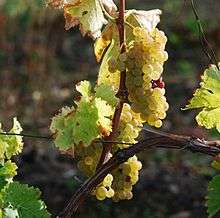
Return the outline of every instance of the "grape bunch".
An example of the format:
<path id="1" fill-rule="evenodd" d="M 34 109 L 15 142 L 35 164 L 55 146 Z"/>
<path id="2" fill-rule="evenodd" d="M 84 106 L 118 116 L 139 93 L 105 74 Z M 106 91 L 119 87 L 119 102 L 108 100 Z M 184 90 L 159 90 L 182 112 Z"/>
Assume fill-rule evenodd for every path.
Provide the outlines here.
<path id="1" fill-rule="evenodd" d="M 112 57 L 108 62 L 109 66 L 109 70 L 112 74 L 118 70 L 126 70 L 126 84 L 129 94 L 129 101 L 130 101 L 132 110 L 136 113 L 140 113 L 142 120 L 150 125 L 154 126 L 158 128 L 162 126 L 162 121 L 160 121 L 166 117 L 166 112 L 169 106 L 167 102 L 166 103 L 164 84 L 161 77 L 163 70 L 163 63 L 167 60 L 168 56 L 167 52 L 164 50 L 167 39 L 163 32 L 156 28 L 151 32 L 139 27 L 135 27 L 133 31 L 134 39 L 128 44 L 126 53 L 120 54 L 118 58 Z"/>
<path id="2" fill-rule="evenodd" d="M 117 169 L 113 171 L 114 180 L 113 181 L 112 187 L 114 190 L 114 195 L 112 199 L 116 202 L 120 200 L 124 200 L 126 199 L 128 200 L 132 198 L 133 197 L 132 190 L 133 184 L 134 186 L 137 182 L 139 178 L 139 172 L 142 167 L 142 165 L 140 161 L 139 162 L 136 156 L 134 156 L 130 158 L 126 162 L 120 165 Z"/>
<path id="3" fill-rule="evenodd" d="M 115 193 L 111 186 L 113 181 L 113 176 L 110 174 L 108 174 L 104 179 L 96 188 L 92 193 L 94 195 L 95 195 L 98 200 L 104 200 L 106 198 L 111 198 L 113 197 Z"/>

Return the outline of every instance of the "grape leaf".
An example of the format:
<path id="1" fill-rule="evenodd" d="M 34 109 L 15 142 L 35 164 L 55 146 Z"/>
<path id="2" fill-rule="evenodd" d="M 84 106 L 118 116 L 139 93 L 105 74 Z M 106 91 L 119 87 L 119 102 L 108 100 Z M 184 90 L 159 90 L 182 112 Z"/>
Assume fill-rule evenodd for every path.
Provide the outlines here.
<path id="1" fill-rule="evenodd" d="M 85 97 L 89 97 L 91 94 L 91 87 L 92 89 L 90 82 L 88 81 L 82 81 L 76 85 L 76 90 L 81 93 L 82 96 Z"/>
<path id="2" fill-rule="evenodd" d="M 114 2 L 113 0 L 101 0 L 101 2 L 103 5 L 105 9 L 108 13 L 109 14 L 114 17 L 116 16 L 117 8 L 117 7 Z"/>
<path id="3" fill-rule="evenodd" d="M 102 32 L 100 37 L 95 41 L 94 47 L 94 51 L 96 58 L 97 62 L 100 62 L 106 49 L 111 42 L 114 29 L 115 27 L 116 29 L 116 26 L 112 24 L 110 24 L 106 26 Z"/>
<path id="4" fill-rule="evenodd" d="M 209 183 L 208 188 L 207 202 L 206 203 L 208 208 L 207 211 L 209 215 L 209 218 L 214 216 L 220 209 L 220 175 L 218 175 L 214 177 L 213 178 Z"/>
<path id="5" fill-rule="evenodd" d="M 5 165 L 1 165 L 0 168 L 0 176 L 5 176 L 3 177 L 9 178 L 13 177 L 17 174 L 16 169 L 17 171 L 17 167 L 15 163 L 11 162 L 11 160 L 8 160 L 8 161 L 3 164 Z"/>
<path id="6" fill-rule="evenodd" d="M 88 146 L 95 139 L 99 137 L 103 134 L 108 134 L 111 130 L 111 121 L 109 118 L 113 113 L 112 107 L 100 98 L 94 98 L 94 100 L 90 102 L 89 102 L 82 100 L 79 105 L 74 118 L 73 135 L 76 144 L 80 143 L 81 142 Z"/>
<path id="7" fill-rule="evenodd" d="M 113 110 L 109 103 L 106 99 L 104 95 L 95 96 L 92 100 L 91 91 L 91 84 L 87 81 L 83 81 L 77 85 L 77 89 L 82 95 L 82 99 L 77 103 L 78 107 L 75 114 L 73 124 L 73 136 L 76 144 L 81 142 L 85 144 L 85 145 L 89 145 L 94 139 L 100 137 L 102 133 L 100 134 L 100 129 L 103 133 L 108 134 L 111 130 L 111 120 L 108 118 L 113 114 Z M 115 99 L 111 92 L 108 99 L 112 103 Z M 91 99 L 87 99 L 89 95 Z M 99 88 L 98 91 L 99 94 Z"/>
<path id="8" fill-rule="evenodd" d="M 98 110 L 96 106 L 95 107 L 94 102 L 89 102 L 84 100 L 84 99 L 82 100 L 81 100 L 79 104 L 75 115 L 73 118 L 73 133 L 74 141 L 77 145 L 80 142 L 84 143 L 85 145 L 89 145 L 91 142 L 93 140 L 99 136 L 99 132 L 97 127 L 97 123 L 99 118 Z M 68 126 L 68 121 L 67 124 Z"/>
<path id="9" fill-rule="evenodd" d="M 116 94 L 110 85 L 106 84 L 101 84 L 95 88 L 96 94 L 95 92 L 95 97 L 100 98 L 103 100 L 107 101 L 106 102 L 114 107 L 115 106 L 117 102 L 117 97 L 116 99 L 115 94 Z"/>
<path id="10" fill-rule="evenodd" d="M 101 133 L 104 136 L 108 135 L 112 129 L 111 121 L 112 120 L 108 118 L 113 115 L 113 110 L 111 106 L 106 103 L 106 101 L 105 101 L 100 98 L 95 98 L 94 101 L 94 103 L 98 111 L 98 115 L 99 119 L 98 118 L 98 123 L 97 123 L 99 128 L 102 128 L 100 129 L 105 131 Z"/>
<path id="11" fill-rule="evenodd" d="M 0 161 L 2 162 L 6 156 L 7 159 L 10 159 L 13 155 L 17 155 L 18 154 L 22 151 L 23 147 L 23 144 L 22 137 L 17 135 L 0 135 Z M 17 120 L 17 118 L 14 118 L 13 121 L 13 126 L 9 133 L 16 134 L 20 134 L 22 130 L 20 123 Z M 1 129 L 1 125 L 0 128 L 0 132 L 4 133 Z"/>
<path id="12" fill-rule="evenodd" d="M 21 184 L 18 182 L 12 182 L 14 183 L 10 183 L 6 190 L 4 195 L 3 197 L 4 207 L 9 208 L 13 210 L 17 210 L 19 217 L 26 218 L 47 218 L 51 217 L 49 213 L 48 213 L 46 209 L 46 205 L 44 203 L 40 198 L 41 193 L 39 190 L 32 187 L 27 187 L 29 186 L 25 184 Z"/>
<path id="13" fill-rule="evenodd" d="M 111 119 L 110 119 L 113 114 L 113 108 L 110 104 L 114 103 L 115 98 L 113 94 L 113 91 L 106 87 L 107 91 L 111 91 L 107 97 L 103 90 L 102 96 L 100 93 L 99 87 L 98 89 L 98 96 L 95 96 L 91 91 L 91 87 L 90 83 L 86 81 L 82 81 L 82 82 L 78 84 L 76 88 L 82 95 L 80 100 L 74 102 L 77 106 L 75 109 L 71 108 L 62 110 L 61 113 L 53 118 L 50 129 L 55 135 L 55 142 L 56 146 L 63 150 L 65 150 L 72 147 L 76 144 L 82 143 L 86 146 L 89 146 L 94 139 L 104 136 L 109 135 L 112 126 L 111 123 Z"/>
<path id="14" fill-rule="evenodd" d="M 150 32 L 154 29 L 155 29 L 157 25 L 160 21 L 161 10 L 157 9 L 152 10 L 147 11 L 141 10 L 131 10 L 127 12 L 127 17 L 129 21 L 129 17 L 130 17 L 138 22 L 139 26 L 142 27 Z M 133 22 L 135 21 L 130 21 Z"/>
<path id="15" fill-rule="evenodd" d="M 97 80 L 98 85 L 103 84 L 111 84 L 112 87 L 117 91 L 120 81 L 120 72 L 118 71 L 114 73 L 109 72 L 108 67 L 108 62 L 111 57 L 115 57 L 117 58 L 120 53 L 119 46 L 115 45 L 119 42 L 113 39 L 112 39 L 111 43 L 106 52 L 104 56 L 99 70 L 98 81 Z"/>
<path id="16" fill-rule="evenodd" d="M 74 146 L 74 140 L 72 136 L 73 126 L 72 124 L 68 126 L 67 124 L 66 126 L 67 121 L 74 119 L 75 112 L 75 108 L 65 107 L 63 107 L 60 113 L 54 117 L 53 118 L 50 127 L 51 132 L 55 135 L 54 136 L 55 140 L 54 141 L 56 146 L 60 148 L 61 150 L 65 150 L 73 146 Z M 72 122 L 67 122 L 70 123 Z"/>
<path id="17" fill-rule="evenodd" d="M 200 108 L 203 110 L 196 116 L 197 123 L 201 126 L 203 126 L 208 129 L 212 128 L 216 128 L 220 133 L 220 72 L 217 68 L 216 66 L 212 65 L 207 69 L 206 69 L 203 76 L 202 77 L 202 81 L 200 84 L 200 88 L 197 89 L 189 103 L 186 107 L 185 109 L 189 109 Z"/>
<path id="18" fill-rule="evenodd" d="M 4 176 L 0 176 L 0 203 L 1 201 L 1 190 L 6 186 L 4 185 L 8 184 L 8 182 Z"/>
<path id="19" fill-rule="evenodd" d="M 23 144 L 22 137 L 20 136 L 14 135 L 10 135 L 6 138 L 5 142 L 6 141 L 8 145 L 6 151 L 6 155 L 9 160 L 13 155 L 17 155 L 17 154 L 21 153 L 21 152 L 23 148 Z M 14 118 L 13 121 L 13 128 L 8 132 L 11 133 L 20 134 L 22 130 L 22 128 L 20 124 L 17 120 L 17 118 Z"/>
<path id="20" fill-rule="evenodd" d="M 5 136 L 1 136 L 0 134 L 0 163 L 3 163 L 4 162 L 6 149 L 8 144 L 3 140 Z"/>
<path id="21" fill-rule="evenodd" d="M 80 25 L 80 29 L 83 36 L 87 34 L 92 37 L 95 38 L 99 37 L 101 34 L 101 29 L 103 25 L 108 23 L 104 17 L 101 6 L 99 0 L 73 0 L 68 2 L 69 3 L 64 5 L 64 14 L 66 21 L 66 29 L 69 29 L 77 25 Z"/>

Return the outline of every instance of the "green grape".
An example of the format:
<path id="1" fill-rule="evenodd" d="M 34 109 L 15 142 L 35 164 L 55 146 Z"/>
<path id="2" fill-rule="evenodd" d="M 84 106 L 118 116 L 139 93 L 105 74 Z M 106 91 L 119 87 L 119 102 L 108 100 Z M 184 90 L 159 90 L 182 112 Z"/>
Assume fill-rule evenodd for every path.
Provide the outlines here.
<path id="1" fill-rule="evenodd" d="M 126 199 L 128 200 L 132 198 L 133 197 L 132 190 L 133 184 L 134 186 L 137 182 L 139 178 L 139 172 L 142 167 L 142 165 L 140 161 L 139 162 L 136 156 L 129 158 L 128 161 L 127 161 L 119 166 L 119 168 L 113 171 L 114 181 L 113 179 L 112 187 L 114 190 L 114 196 L 112 197 L 113 201 L 117 201 Z"/>
<path id="2" fill-rule="evenodd" d="M 102 183 L 104 186 L 111 186 L 113 180 L 113 176 L 110 174 L 108 174 L 104 179 Z"/>
<path id="3" fill-rule="evenodd" d="M 104 200 L 106 198 L 107 190 L 104 186 L 101 186 L 97 188 L 95 194 L 96 194 L 96 198 L 99 200 Z"/>
<path id="4" fill-rule="evenodd" d="M 112 198 L 113 197 L 115 193 L 113 189 L 111 188 L 110 187 L 108 191 L 107 189 L 106 197 L 108 198 Z"/>
<path id="5" fill-rule="evenodd" d="M 113 197 L 115 192 L 114 191 L 111 187 L 113 180 L 113 176 L 110 174 L 109 173 L 99 185 L 98 185 L 93 193 L 93 195 L 96 195 L 96 198 L 99 200 L 104 200 L 107 196 L 107 198 L 111 198 Z"/>
<path id="6" fill-rule="evenodd" d="M 132 171 L 137 171 L 141 170 L 142 166 L 141 162 L 139 161 L 133 161 L 131 165 L 132 166 L 130 166 Z"/>
<path id="7" fill-rule="evenodd" d="M 138 27 L 133 29 L 134 40 L 129 43 L 126 53 L 121 54 L 114 65 L 117 66 L 118 70 L 124 70 L 126 67 L 127 73 L 126 82 L 126 86 L 129 92 L 128 98 L 131 103 L 131 109 L 134 113 L 139 114 L 143 122 L 148 122 L 148 124 L 160 128 L 162 124 L 161 118 L 163 120 L 166 116 L 166 112 L 168 109 L 168 105 L 164 96 L 165 94 L 165 89 L 160 87 L 156 87 L 152 85 L 152 81 L 156 81 L 160 79 L 163 71 L 163 63 L 167 60 L 168 56 L 167 52 L 164 50 L 167 39 L 163 32 L 156 29 L 151 32 L 151 33 L 142 28 Z M 132 130 L 127 130 L 125 129 L 127 133 L 132 132 Z M 122 112 L 122 118 L 124 118 L 125 114 L 124 116 Z M 129 119 L 130 122 L 130 116 Z"/>

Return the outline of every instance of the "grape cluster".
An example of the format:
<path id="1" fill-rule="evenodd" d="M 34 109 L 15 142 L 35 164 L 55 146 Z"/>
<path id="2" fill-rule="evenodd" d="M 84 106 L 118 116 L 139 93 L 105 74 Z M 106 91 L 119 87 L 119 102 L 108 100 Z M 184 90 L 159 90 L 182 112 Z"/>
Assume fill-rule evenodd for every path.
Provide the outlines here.
<path id="1" fill-rule="evenodd" d="M 164 95 L 165 93 L 164 84 L 161 77 L 163 70 L 163 63 L 167 60 L 168 56 L 167 52 L 164 50 L 167 39 L 163 32 L 155 28 L 151 33 L 141 27 L 137 27 L 133 29 L 134 40 L 130 42 L 125 53 L 119 55 L 119 56 L 116 60 L 115 56 L 108 61 L 109 67 L 109 71 L 113 73 L 118 70 L 122 71 L 123 70 L 127 71 L 126 81 L 126 85 L 129 93 L 129 101 L 131 102 L 131 106 L 132 110 L 136 113 L 140 113 L 142 120 L 148 123 L 148 124 L 159 128 L 162 124 L 161 120 L 166 117 L 166 112 L 169 106 Z"/>
<path id="2" fill-rule="evenodd" d="M 131 110 L 131 106 L 129 104 L 125 103 L 121 114 L 119 128 L 118 132 L 117 141 L 124 143 L 126 144 L 118 144 L 115 146 L 117 150 L 119 147 L 120 149 L 129 147 L 130 145 L 130 143 L 136 143 L 136 140 L 135 140 L 138 136 L 140 131 L 141 131 L 142 122 L 143 122 L 140 116 L 140 114 L 138 114 Z"/>
<path id="3" fill-rule="evenodd" d="M 130 158 L 126 162 L 120 165 L 117 169 L 112 172 L 112 174 L 108 174 L 101 183 L 97 186 L 95 190 L 93 190 L 92 195 L 95 195 L 98 200 L 103 200 L 107 198 L 112 198 L 113 201 L 117 202 L 120 200 L 130 200 L 133 196 L 132 189 L 134 184 L 135 185 L 136 184 L 139 178 L 139 171 L 141 170 L 142 166 L 141 162 L 139 161 L 138 160 L 136 156 L 134 156 Z"/>
<path id="4" fill-rule="evenodd" d="M 142 167 L 142 165 L 140 161 L 139 162 L 136 156 L 134 156 L 130 158 L 129 157 L 128 161 L 122 164 L 114 171 L 113 172 L 114 180 L 112 186 L 112 187 L 114 190 L 114 196 L 112 197 L 113 201 L 117 201 L 126 199 L 128 200 L 132 198 L 133 197 L 132 190 L 133 184 L 134 186 L 137 182 L 139 178 L 139 172 Z"/>
<path id="5" fill-rule="evenodd" d="M 106 198 L 111 198 L 113 197 L 115 193 L 111 186 L 113 181 L 113 176 L 110 174 L 108 174 L 104 179 L 96 188 L 92 193 L 94 195 L 95 195 L 98 200 L 104 200 Z"/>
<path id="6" fill-rule="evenodd" d="M 148 124 L 159 128 L 162 124 L 161 120 L 166 117 L 166 112 L 168 109 L 168 105 L 166 101 L 165 95 L 164 83 L 159 83 L 163 69 L 163 63 L 167 60 L 168 56 L 164 50 L 167 39 L 163 32 L 156 29 L 151 33 L 148 32 L 142 28 L 134 28 L 133 33 L 136 39 L 128 46 L 127 58 L 125 63 L 127 70 L 127 78 L 126 83 L 129 93 L 129 99 L 132 104 L 132 110 L 136 112 L 141 114 L 141 118 L 148 123 Z"/>
<path id="7" fill-rule="evenodd" d="M 138 27 L 133 30 L 134 39 L 128 44 L 126 52 L 116 57 L 110 58 L 108 62 L 108 71 L 113 74 L 120 71 L 126 71 L 126 86 L 128 90 L 130 104 L 126 103 L 124 104 L 120 119 L 119 125 L 115 140 L 121 142 L 113 145 L 112 154 L 109 154 L 109 158 L 118 150 L 131 146 L 131 144 L 135 143 L 144 122 L 147 122 L 148 124 L 159 128 L 162 124 L 161 120 L 165 118 L 169 106 L 164 95 L 165 95 L 164 83 L 162 79 L 163 65 L 168 56 L 165 50 L 165 46 L 167 39 L 163 32 L 162 32 L 155 28 L 152 32 L 148 32 L 144 29 Z M 116 202 L 120 200 L 129 199 L 133 198 L 132 190 L 133 186 L 137 183 L 142 165 L 135 155 L 133 156 L 104 178 L 102 182 L 93 190 L 92 194 L 99 200 L 103 200 L 107 198 L 111 198 Z M 102 152 L 102 143 L 93 142 L 90 146 L 84 146 L 82 142 L 76 145 L 76 155 L 79 159 L 78 163 L 78 167 L 86 176 L 90 176 L 94 174 Z"/>

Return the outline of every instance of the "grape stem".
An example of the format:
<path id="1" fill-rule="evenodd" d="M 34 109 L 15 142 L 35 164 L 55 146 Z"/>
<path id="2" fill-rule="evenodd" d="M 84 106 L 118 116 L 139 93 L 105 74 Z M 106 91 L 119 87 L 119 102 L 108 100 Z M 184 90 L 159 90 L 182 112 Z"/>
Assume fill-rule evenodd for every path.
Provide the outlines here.
<path id="1" fill-rule="evenodd" d="M 115 139 L 117 132 L 123 107 L 123 103 L 127 102 L 128 95 L 126 87 L 126 70 L 120 72 L 120 83 L 118 92 L 115 96 L 119 98 L 119 102 L 116 106 L 112 121 L 112 131 L 109 136 L 105 137 L 104 141 L 112 141 Z M 117 27 L 118 27 L 120 46 L 121 50 L 120 51 L 121 54 L 125 52 L 126 51 L 125 38 L 125 0 L 120 0 L 119 5 L 119 16 L 116 21 Z M 113 143 L 109 143 L 107 144 L 103 144 L 103 148 L 102 153 L 100 157 L 100 159 L 97 165 L 97 169 L 98 169 L 108 160 L 106 159 L 110 156 L 108 154 L 111 152 Z"/>
<path id="2" fill-rule="evenodd" d="M 89 194 L 105 177 L 109 173 L 129 158 L 142 151 L 151 149 L 156 148 L 173 149 L 184 150 L 189 151 L 195 153 L 200 153 L 215 157 L 220 153 L 220 141 L 209 141 L 191 136 L 177 135 L 155 130 L 149 129 L 142 129 L 148 133 L 142 140 L 130 147 L 120 150 L 114 154 L 112 158 L 110 159 L 99 168 L 97 170 L 95 174 L 83 183 L 79 189 L 75 193 L 70 200 L 68 204 L 58 217 L 59 218 L 70 218 L 74 216 L 77 211 L 79 207 Z"/>

